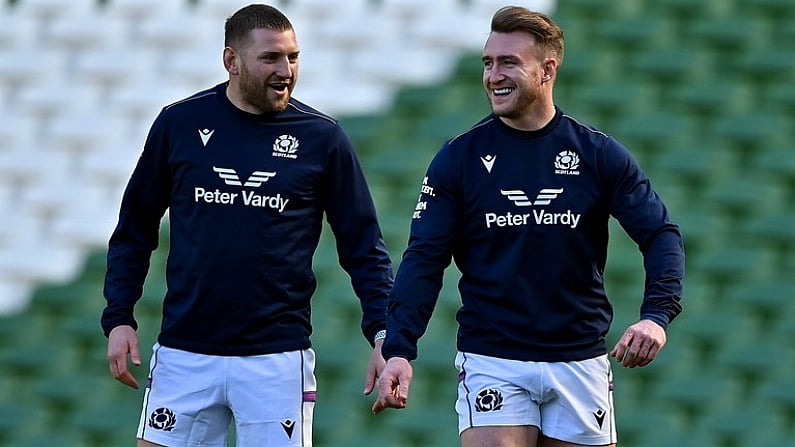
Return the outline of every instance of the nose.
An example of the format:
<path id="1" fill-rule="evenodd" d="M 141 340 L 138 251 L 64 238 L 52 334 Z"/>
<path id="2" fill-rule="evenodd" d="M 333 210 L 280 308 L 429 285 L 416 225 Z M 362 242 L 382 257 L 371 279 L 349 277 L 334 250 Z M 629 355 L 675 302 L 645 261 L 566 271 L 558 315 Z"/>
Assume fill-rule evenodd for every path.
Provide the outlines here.
<path id="1" fill-rule="evenodd" d="M 504 76 L 496 66 L 492 66 L 494 67 L 484 69 L 484 80 L 488 83 L 496 83 L 502 80 Z"/>
<path id="2" fill-rule="evenodd" d="M 287 57 L 283 57 L 279 62 L 276 67 L 276 74 L 283 78 L 292 78 L 294 69 L 293 64 Z"/>

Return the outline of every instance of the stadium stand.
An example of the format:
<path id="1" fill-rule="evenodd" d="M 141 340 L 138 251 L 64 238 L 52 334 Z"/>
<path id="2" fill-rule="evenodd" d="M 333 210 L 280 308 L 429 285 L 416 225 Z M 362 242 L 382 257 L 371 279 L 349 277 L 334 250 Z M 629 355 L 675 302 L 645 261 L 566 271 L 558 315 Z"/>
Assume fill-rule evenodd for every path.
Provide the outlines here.
<path id="1" fill-rule="evenodd" d="M 683 316 L 670 327 L 668 345 L 654 364 L 637 370 L 614 366 L 619 446 L 790 447 L 795 439 L 795 213 L 795 157 L 793 153 L 795 106 L 795 2 L 788 0 L 571 0 L 561 1 L 516 1 L 548 12 L 565 27 L 568 45 L 556 88 L 557 101 L 567 112 L 614 134 L 637 155 L 683 229 L 688 256 Z M 142 394 L 113 382 L 106 369 L 105 342 L 98 325 L 106 241 L 115 222 L 119 199 L 149 125 L 161 106 L 226 77 L 220 62 L 222 19 L 246 2 L 223 0 L 0 0 L 0 446 L 102 446 L 131 444 Z M 463 130 L 488 111 L 481 89 L 480 47 L 485 39 L 490 14 L 504 1 L 484 0 L 275 0 L 294 21 L 303 49 L 301 79 L 295 95 L 340 118 L 359 150 L 394 259 L 398 264 L 424 168 L 443 140 Z M 347 447 L 378 445 L 391 447 L 459 445 L 455 429 L 454 313 L 458 305 L 455 268 L 449 270 L 434 318 L 420 346 L 411 405 L 405 411 L 370 416 L 371 398 L 360 396 L 368 348 L 358 332 L 358 307 L 347 278 L 337 264 L 332 240 L 324 235 L 315 260 L 320 285 L 313 314 L 320 390 L 316 413 L 316 445 Z M 636 319 L 643 287 L 643 271 L 638 250 L 614 224 L 605 281 L 617 311 L 610 343 Z M 143 297 L 136 309 L 145 360 L 156 333 L 164 287 L 163 268 L 168 240 L 164 224 L 161 246 L 154 254 Z M 145 365 L 135 371 L 139 381 L 147 374 Z"/>

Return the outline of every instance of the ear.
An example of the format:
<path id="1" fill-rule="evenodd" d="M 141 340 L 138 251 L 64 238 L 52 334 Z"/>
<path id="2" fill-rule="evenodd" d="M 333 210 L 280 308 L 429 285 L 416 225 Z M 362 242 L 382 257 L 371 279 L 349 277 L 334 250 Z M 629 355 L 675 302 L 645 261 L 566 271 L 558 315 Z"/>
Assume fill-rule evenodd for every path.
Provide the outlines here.
<path id="1" fill-rule="evenodd" d="M 543 64 L 543 69 L 544 71 L 542 77 L 542 81 L 549 81 L 555 78 L 557 73 L 558 65 L 558 60 L 554 58 L 547 58 Z"/>
<path id="2" fill-rule="evenodd" d="M 239 66 L 239 55 L 233 48 L 229 47 L 225 47 L 223 51 L 223 63 L 226 70 L 230 75 L 239 75 L 240 71 Z"/>

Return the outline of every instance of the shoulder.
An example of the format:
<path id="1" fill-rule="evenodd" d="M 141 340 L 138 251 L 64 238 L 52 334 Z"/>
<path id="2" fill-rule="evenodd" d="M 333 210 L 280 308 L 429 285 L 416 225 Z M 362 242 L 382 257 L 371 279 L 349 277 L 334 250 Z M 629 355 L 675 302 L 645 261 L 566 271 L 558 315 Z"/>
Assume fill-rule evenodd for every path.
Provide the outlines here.
<path id="1" fill-rule="evenodd" d="M 163 112 L 177 113 L 188 109 L 204 102 L 216 100 L 218 93 L 218 86 L 214 87 L 197 92 L 189 96 L 171 103 L 163 107 Z"/>
<path id="2" fill-rule="evenodd" d="M 561 130 L 568 132 L 572 132 L 573 134 L 582 136 L 596 141 L 600 141 L 604 142 L 612 138 L 605 132 L 592 125 L 579 120 L 568 114 L 562 112 L 561 119 Z"/>
<path id="3" fill-rule="evenodd" d="M 592 125 L 576 119 L 570 115 L 563 113 L 558 131 L 570 140 L 579 150 L 592 152 L 596 156 L 600 158 L 613 158 L 617 157 L 621 159 L 631 158 L 631 155 L 626 147 L 612 135 Z"/>
<path id="4" fill-rule="evenodd" d="M 322 112 L 294 98 L 291 98 L 288 104 L 288 108 L 285 112 L 285 116 L 294 118 L 306 121 L 321 127 L 330 128 L 336 128 L 340 127 L 338 120 L 325 113 Z"/>
<path id="5" fill-rule="evenodd" d="M 445 146 L 450 147 L 465 147 L 471 144 L 473 141 L 483 137 L 488 137 L 490 129 L 492 128 L 495 122 L 495 116 L 490 114 L 479 121 L 465 131 L 455 136 L 448 140 Z"/>

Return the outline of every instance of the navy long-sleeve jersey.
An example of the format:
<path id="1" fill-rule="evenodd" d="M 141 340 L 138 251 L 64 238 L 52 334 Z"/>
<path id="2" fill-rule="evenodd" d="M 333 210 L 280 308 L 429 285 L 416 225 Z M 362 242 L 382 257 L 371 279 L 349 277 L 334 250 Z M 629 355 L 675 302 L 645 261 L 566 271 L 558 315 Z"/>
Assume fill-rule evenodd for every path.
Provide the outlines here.
<path id="1" fill-rule="evenodd" d="M 606 353 L 605 338 L 614 315 L 603 284 L 608 244 L 608 220 L 614 217 L 637 244 L 643 256 L 646 279 L 640 315 L 665 327 L 679 313 L 684 269 L 684 251 L 679 227 L 670 220 L 664 204 L 631 154 L 615 139 L 556 110 L 555 118 L 540 131 L 516 131 L 491 114 L 465 133 L 448 141 L 435 156 L 427 171 L 413 217 L 408 245 L 398 270 L 387 316 L 388 334 L 382 349 L 385 357 L 417 358 L 417 341 L 425 331 L 442 285 L 442 274 L 453 258 L 462 275 L 458 285 L 462 303 L 457 315 L 459 330 L 457 344 L 460 351 L 522 361 L 576 361 Z"/>
<path id="2" fill-rule="evenodd" d="M 163 305 L 163 319 L 158 341 L 165 346 L 211 355 L 255 355 L 309 348 L 311 330 L 310 300 L 317 286 L 311 263 L 321 235 L 324 214 L 335 237 L 340 264 L 348 274 L 363 309 L 362 332 L 371 343 L 375 333 L 384 328 L 387 297 L 392 285 L 392 268 L 366 181 L 348 137 L 336 121 L 292 98 L 285 112 L 258 116 L 241 111 L 227 99 L 224 83 L 165 107 L 152 125 L 142 153 L 123 196 L 118 224 L 110 239 L 104 292 L 107 302 L 101 321 L 105 334 L 118 325 L 137 326 L 132 309 L 140 297 L 152 251 L 157 247 L 159 223 L 168 209 L 171 243 L 166 269 L 167 291 Z"/>

